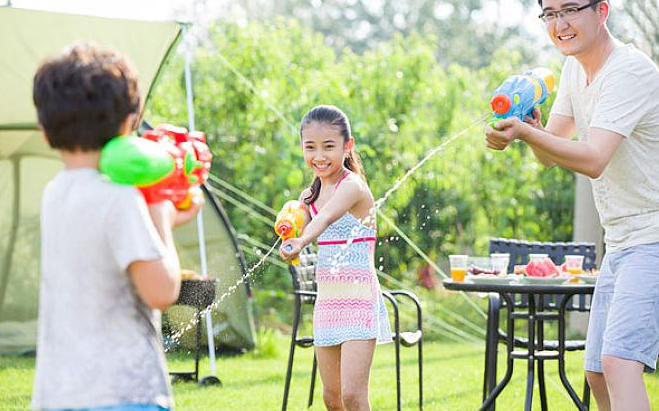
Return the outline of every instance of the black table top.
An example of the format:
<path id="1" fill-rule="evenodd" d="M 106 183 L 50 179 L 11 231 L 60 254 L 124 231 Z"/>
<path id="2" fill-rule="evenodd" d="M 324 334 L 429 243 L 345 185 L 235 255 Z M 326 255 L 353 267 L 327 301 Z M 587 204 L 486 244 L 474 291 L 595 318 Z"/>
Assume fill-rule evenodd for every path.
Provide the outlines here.
<path id="1" fill-rule="evenodd" d="M 536 294 L 593 294 L 595 286 L 595 284 L 572 283 L 568 284 L 522 284 L 515 282 L 504 284 L 491 284 L 464 282 L 456 282 L 450 279 L 445 279 L 443 282 L 444 287 L 448 290 L 472 292 L 482 292 Z"/>

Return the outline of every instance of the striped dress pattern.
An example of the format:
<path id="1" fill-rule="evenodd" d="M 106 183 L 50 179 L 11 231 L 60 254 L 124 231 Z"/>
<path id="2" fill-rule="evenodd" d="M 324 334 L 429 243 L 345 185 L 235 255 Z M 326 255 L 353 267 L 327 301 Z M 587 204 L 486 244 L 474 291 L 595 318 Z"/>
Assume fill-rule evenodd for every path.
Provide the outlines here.
<path id="1" fill-rule="evenodd" d="M 393 341 L 388 316 L 374 266 L 376 234 L 374 229 L 366 226 L 350 213 L 346 213 L 327 228 L 318 238 L 318 260 L 316 267 L 317 296 L 314 309 L 313 321 L 314 345 L 319 346 L 336 346 L 346 341 L 375 339 L 380 343 Z M 319 212 L 313 203 L 309 206 L 312 219 Z M 336 187 L 344 180 L 345 176 L 339 182 Z"/>

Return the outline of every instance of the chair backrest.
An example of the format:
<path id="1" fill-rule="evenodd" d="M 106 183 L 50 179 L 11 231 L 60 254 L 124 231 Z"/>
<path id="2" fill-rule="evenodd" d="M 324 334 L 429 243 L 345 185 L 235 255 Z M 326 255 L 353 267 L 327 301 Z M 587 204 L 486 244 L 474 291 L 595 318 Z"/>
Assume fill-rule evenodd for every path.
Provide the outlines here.
<path id="1" fill-rule="evenodd" d="M 512 273 L 516 264 L 526 264 L 529 260 L 529 254 L 547 254 L 552 261 L 558 265 L 562 264 L 566 255 L 584 255 L 583 269 L 589 269 L 596 268 L 596 252 L 594 243 L 578 242 L 532 242 L 514 239 L 496 238 L 491 238 L 489 244 L 489 249 L 490 253 L 510 253 L 510 259 L 508 272 Z M 585 295 L 580 295 L 570 300 L 567 306 L 567 310 L 586 311 L 590 309 L 589 305 L 590 299 Z M 557 308 L 562 296 L 554 295 L 546 295 L 543 299 L 545 308 Z M 524 295 L 519 299 L 515 298 L 515 305 L 522 307 L 527 306 L 526 296 Z"/>
<path id="2" fill-rule="evenodd" d="M 513 272 L 515 264 L 526 264 L 529 260 L 529 254 L 548 254 L 549 258 L 557 265 L 563 264 L 565 255 L 584 255 L 583 267 L 585 270 L 596 268 L 596 252 L 594 243 L 580 242 L 533 242 L 513 239 L 497 238 L 491 238 L 489 244 L 489 253 L 510 253 L 510 259 L 508 272 Z"/>
<path id="3" fill-rule="evenodd" d="M 317 259 L 317 255 L 310 245 L 300 253 L 300 265 L 289 265 L 289 271 L 291 275 L 294 291 L 313 292 L 317 292 L 315 272 Z M 315 297 L 308 295 L 299 295 L 303 303 L 309 303 L 313 304 L 315 301 Z"/>

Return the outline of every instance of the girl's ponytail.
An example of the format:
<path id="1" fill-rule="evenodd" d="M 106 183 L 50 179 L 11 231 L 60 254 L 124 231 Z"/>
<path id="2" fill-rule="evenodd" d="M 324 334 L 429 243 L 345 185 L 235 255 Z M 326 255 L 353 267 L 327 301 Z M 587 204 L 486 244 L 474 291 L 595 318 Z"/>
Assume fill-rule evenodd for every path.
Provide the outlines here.
<path id="1" fill-rule="evenodd" d="M 348 153 L 344 161 L 343 165 L 354 173 L 358 175 L 366 182 L 366 178 L 364 172 L 363 166 L 359 155 L 353 147 Z"/>

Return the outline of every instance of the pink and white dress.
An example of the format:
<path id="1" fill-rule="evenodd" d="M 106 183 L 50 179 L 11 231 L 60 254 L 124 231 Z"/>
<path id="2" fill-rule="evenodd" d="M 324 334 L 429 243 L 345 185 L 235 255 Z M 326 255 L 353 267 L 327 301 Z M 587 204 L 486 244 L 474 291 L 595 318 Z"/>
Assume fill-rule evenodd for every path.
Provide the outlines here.
<path id="1" fill-rule="evenodd" d="M 319 346 L 334 346 L 350 340 L 359 340 L 376 339 L 378 343 L 391 342 L 392 336 L 388 316 L 374 266 L 376 231 L 372 228 L 365 225 L 350 213 L 346 213 L 327 228 L 318 238 L 318 261 L 316 266 L 317 298 L 315 304 L 313 320 L 314 328 L 314 345 Z M 314 203 L 310 203 L 310 214 L 313 219 L 318 213 Z M 347 177 L 353 173 L 347 173 L 338 181 L 336 188 Z"/>

